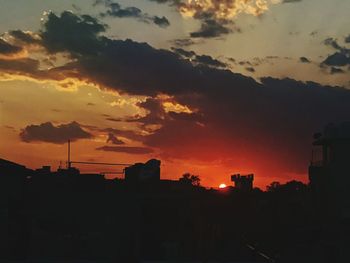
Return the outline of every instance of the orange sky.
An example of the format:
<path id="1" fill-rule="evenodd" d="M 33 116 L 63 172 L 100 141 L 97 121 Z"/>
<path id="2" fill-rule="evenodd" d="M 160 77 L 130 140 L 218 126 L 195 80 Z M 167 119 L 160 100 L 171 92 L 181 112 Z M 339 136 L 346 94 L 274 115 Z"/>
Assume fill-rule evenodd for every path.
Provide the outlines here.
<path id="1" fill-rule="evenodd" d="M 144 162 L 151 158 L 162 159 L 162 179 L 176 179 L 186 172 L 199 175 L 204 186 L 215 187 L 222 183 L 230 185 L 230 175 L 234 173 L 255 173 L 255 185 L 263 189 L 273 181 L 283 182 L 294 179 L 306 182 L 313 134 L 329 122 L 350 120 L 349 67 L 350 46 L 346 22 L 340 17 L 326 25 L 316 16 L 308 16 L 308 23 L 300 19 L 301 10 L 317 10 L 326 17 L 334 17 L 325 11 L 330 9 L 328 1 L 313 1 L 283 5 L 281 1 L 263 1 L 258 5 L 241 0 L 238 6 L 229 1 L 224 5 L 215 5 L 215 1 L 198 1 L 183 5 L 164 5 L 149 1 L 120 1 L 121 6 L 112 17 L 108 1 L 98 5 L 79 1 L 47 1 L 44 8 L 41 1 L 31 0 L 25 10 L 20 9 L 22 19 L 9 18 L 7 12 L 0 16 L 0 137 L 0 157 L 24 164 L 32 169 L 49 164 L 55 169 L 66 160 L 66 139 L 72 139 L 72 159 L 82 161 L 127 163 Z M 135 4 L 141 11 L 123 18 L 124 7 Z M 78 167 L 87 172 L 106 172 L 106 167 Z M 7 1 L 7 10 L 19 10 L 16 2 Z"/>

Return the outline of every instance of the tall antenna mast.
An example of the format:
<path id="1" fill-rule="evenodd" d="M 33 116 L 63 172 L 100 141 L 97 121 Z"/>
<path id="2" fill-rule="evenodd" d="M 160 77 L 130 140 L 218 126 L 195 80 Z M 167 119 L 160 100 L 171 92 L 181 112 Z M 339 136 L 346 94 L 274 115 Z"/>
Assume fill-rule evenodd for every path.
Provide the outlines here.
<path id="1" fill-rule="evenodd" d="M 68 169 L 72 168 L 71 167 L 70 152 L 70 140 L 68 140 L 68 163 L 67 161 Z"/>

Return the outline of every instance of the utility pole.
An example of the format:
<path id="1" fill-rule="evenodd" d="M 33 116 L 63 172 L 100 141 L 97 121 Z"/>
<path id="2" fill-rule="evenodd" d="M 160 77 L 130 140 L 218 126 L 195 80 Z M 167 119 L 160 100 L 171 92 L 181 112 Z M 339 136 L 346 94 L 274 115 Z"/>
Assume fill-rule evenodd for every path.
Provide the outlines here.
<path id="1" fill-rule="evenodd" d="M 70 169 L 71 167 L 70 152 L 70 140 L 68 140 L 68 155 L 67 168 Z"/>

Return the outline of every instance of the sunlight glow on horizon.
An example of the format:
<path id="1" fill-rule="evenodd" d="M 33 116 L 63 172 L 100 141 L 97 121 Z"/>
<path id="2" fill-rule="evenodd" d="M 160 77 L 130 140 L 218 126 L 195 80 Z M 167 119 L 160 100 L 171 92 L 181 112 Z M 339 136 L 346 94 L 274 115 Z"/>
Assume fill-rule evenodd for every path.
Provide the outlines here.
<path id="1" fill-rule="evenodd" d="M 219 185 L 219 189 L 224 189 L 228 186 L 226 184 L 222 183 Z"/>

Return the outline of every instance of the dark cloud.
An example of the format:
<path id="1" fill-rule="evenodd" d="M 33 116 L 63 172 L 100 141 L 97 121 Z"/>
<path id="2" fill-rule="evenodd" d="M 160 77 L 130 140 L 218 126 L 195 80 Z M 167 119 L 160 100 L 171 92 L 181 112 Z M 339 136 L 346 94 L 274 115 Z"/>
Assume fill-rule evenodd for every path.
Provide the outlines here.
<path id="1" fill-rule="evenodd" d="M 156 95 L 160 92 L 169 93 L 184 91 L 187 89 L 187 84 L 182 87 L 178 85 L 180 81 L 186 83 L 200 77 L 201 73 L 199 68 L 194 68 L 191 62 L 184 60 L 180 60 L 176 54 L 170 51 L 154 49 L 145 43 L 139 43 L 129 40 L 124 41 L 118 40 L 108 41 L 107 47 L 100 51 L 99 56 L 91 56 L 83 57 L 77 61 L 66 66 L 66 69 L 77 69 L 84 77 L 109 87 L 122 87 L 121 92 L 125 91 L 130 94 L 141 95 Z M 158 79 L 153 77 L 158 75 Z"/>
<path id="2" fill-rule="evenodd" d="M 212 38 L 231 33 L 232 31 L 230 28 L 226 27 L 226 23 L 220 23 L 215 20 L 207 19 L 209 20 L 206 20 L 202 21 L 201 28 L 197 31 L 190 33 L 190 36 L 194 38 Z"/>
<path id="3" fill-rule="evenodd" d="M 119 118 L 107 117 L 106 120 L 116 122 L 120 122 L 124 120 L 120 118 Z"/>
<path id="4" fill-rule="evenodd" d="M 247 67 L 245 69 L 249 72 L 253 72 L 251 73 L 255 72 L 255 69 L 252 67 Z"/>
<path id="5" fill-rule="evenodd" d="M 118 139 L 113 133 L 108 133 L 108 137 L 106 143 L 111 143 L 116 145 L 120 145 L 125 144 L 122 140 Z"/>
<path id="6" fill-rule="evenodd" d="M 146 110 L 147 112 L 146 116 L 142 117 L 136 116 L 135 117 L 130 119 L 129 121 L 140 122 L 144 124 L 144 126 L 155 124 L 159 124 L 162 123 L 166 115 L 166 113 L 160 100 L 153 98 L 148 98 L 146 101 L 138 103 L 137 106 Z"/>
<path id="7" fill-rule="evenodd" d="M 196 43 L 193 39 L 189 38 L 184 38 L 180 39 L 175 39 L 170 41 L 170 44 L 171 42 L 174 46 L 181 47 L 186 47 L 196 44 Z"/>
<path id="8" fill-rule="evenodd" d="M 153 22 L 157 25 L 161 27 L 165 27 L 163 28 L 170 26 L 170 23 L 168 19 L 164 16 L 160 17 L 156 16 L 153 16 L 152 19 Z"/>
<path id="9" fill-rule="evenodd" d="M 173 51 L 178 54 L 182 57 L 187 58 L 185 59 L 190 59 L 193 63 L 197 63 L 209 66 L 217 67 L 221 67 L 223 68 L 227 66 L 226 64 L 210 56 L 206 55 L 198 55 L 193 51 L 188 51 L 181 48 L 172 48 Z"/>
<path id="10" fill-rule="evenodd" d="M 59 16 L 51 12 L 48 14 L 47 19 L 43 25 L 43 29 L 40 33 L 42 40 L 42 45 L 51 53 L 69 51 L 73 56 L 80 55 L 97 55 L 98 51 L 103 48 L 104 42 L 98 33 L 105 32 L 107 26 L 101 23 L 95 18 L 88 15 L 83 15 L 79 16 L 67 11 L 65 11 Z"/>
<path id="11" fill-rule="evenodd" d="M 1 71 L 5 71 L 8 73 L 13 73 L 20 72 L 27 75 L 35 74 L 38 70 L 39 63 L 37 60 L 26 58 L 22 59 L 10 60 L 4 60 L 0 59 L 0 69 Z"/>
<path id="12" fill-rule="evenodd" d="M 17 131 L 16 130 L 13 126 L 5 125 L 4 126 L 5 128 L 13 131 Z"/>
<path id="13" fill-rule="evenodd" d="M 27 126 L 21 131 L 20 136 L 21 140 L 25 142 L 46 142 L 58 144 L 65 144 L 68 140 L 75 141 L 81 139 L 86 139 L 94 137 L 90 133 L 81 128 L 78 122 L 73 122 L 66 124 L 62 124 L 55 127 L 51 122 L 47 122 L 37 125 L 31 125 Z"/>
<path id="14" fill-rule="evenodd" d="M 249 61 L 240 61 L 238 64 L 242 66 L 244 65 L 248 65 L 250 66 L 253 64 Z"/>
<path id="15" fill-rule="evenodd" d="M 40 80 L 57 80 L 57 81 L 66 79 L 67 77 L 72 78 L 79 78 L 80 75 L 73 71 L 69 68 L 62 67 L 47 69 L 40 69 L 40 61 L 31 58 L 7 59 L 0 59 L 0 71 L 3 73 L 26 76 L 32 78 Z"/>
<path id="16" fill-rule="evenodd" d="M 136 18 L 140 21 L 147 23 L 153 23 L 158 26 L 164 28 L 169 26 L 170 24 L 169 20 L 164 16 L 161 17 L 157 16 L 152 16 L 146 13 L 143 13 L 142 10 L 136 7 L 127 7 L 123 8 L 119 3 L 108 0 L 104 1 L 96 1 L 93 5 L 104 4 L 107 9 L 106 12 L 101 13 L 101 16 L 104 17 L 108 16 L 112 17 L 125 18 Z"/>
<path id="17" fill-rule="evenodd" d="M 32 77 L 36 77 L 40 78 L 41 73 L 39 70 L 39 61 L 33 59 L 27 58 L 22 58 L 24 59 L 8 60 L 4 59 L 0 59 L 0 70 L 3 72 L 11 74 L 19 74 L 28 76 Z"/>
<path id="18" fill-rule="evenodd" d="M 15 38 L 15 39 L 27 44 L 36 44 L 40 43 L 40 40 L 34 37 L 33 34 L 26 32 L 25 32 L 21 30 L 13 30 L 8 32 L 9 34 L 10 35 Z"/>
<path id="19" fill-rule="evenodd" d="M 310 63 L 310 60 L 308 58 L 304 57 L 300 57 L 299 61 L 300 59 L 300 62 L 305 63 Z"/>
<path id="20" fill-rule="evenodd" d="M 103 146 L 95 149 L 97 150 L 111 152 L 115 152 L 131 154 L 148 154 L 153 153 L 153 150 L 151 148 L 143 147 L 136 147 L 128 146 L 130 147 L 124 146 Z"/>
<path id="21" fill-rule="evenodd" d="M 172 48 L 173 51 L 181 56 L 188 58 L 192 58 L 196 56 L 196 53 L 193 51 L 188 51 L 184 49 L 180 48 Z"/>
<path id="22" fill-rule="evenodd" d="M 7 42 L 1 38 L 0 39 L 0 54 L 7 55 L 12 55 L 20 52 L 21 50 L 22 52 L 22 48 L 11 44 Z"/>
<path id="23" fill-rule="evenodd" d="M 345 40 L 346 43 L 350 43 L 350 35 L 346 37 Z"/>
<path id="24" fill-rule="evenodd" d="M 259 58 L 261 57 L 255 57 L 250 61 L 246 60 L 242 61 L 237 61 L 236 59 L 229 57 L 225 58 L 230 62 L 230 64 L 243 66 L 250 67 L 257 67 L 263 64 L 275 65 L 273 60 L 291 59 L 289 58 L 281 58 L 277 56 L 266 56 L 266 57 Z"/>
<path id="25" fill-rule="evenodd" d="M 206 55 L 197 55 L 194 60 L 195 62 L 210 66 L 218 67 L 222 67 L 222 68 L 226 67 L 226 64 L 216 59 L 214 59 L 210 56 Z"/>
<path id="26" fill-rule="evenodd" d="M 338 50 L 342 50 L 343 48 L 338 44 L 336 39 L 332 38 L 328 38 L 324 40 L 324 44 Z"/>
<path id="27" fill-rule="evenodd" d="M 117 3 L 110 3 L 108 6 L 110 9 L 106 11 L 106 13 L 101 14 L 104 16 L 109 16 L 122 18 L 127 17 L 135 17 L 142 18 L 143 15 L 141 10 L 139 8 L 133 7 L 129 7 L 123 8 Z"/>
<path id="28" fill-rule="evenodd" d="M 321 66 L 325 65 L 330 66 L 337 66 L 339 67 L 343 66 L 350 65 L 350 49 L 348 49 L 339 45 L 336 39 L 331 38 L 327 38 L 324 42 L 325 45 L 329 46 L 334 49 L 338 51 L 328 56 L 321 64 Z"/>
<path id="29" fill-rule="evenodd" d="M 333 74 L 338 74 L 345 73 L 345 71 L 343 69 L 335 67 L 331 67 L 331 69 L 330 73 Z"/>
<path id="30" fill-rule="evenodd" d="M 317 32 L 319 31 L 315 30 L 311 32 L 310 35 L 311 36 L 313 37 L 317 35 L 319 33 Z"/>
<path id="31" fill-rule="evenodd" d="M 134 141 L 142 141 L 144 138 L 144 136 L 132 130 L 122 130 L 114 128 L 110 128 L 100 129 L 97 128 L 98 131 L 103 132 L 107 132 L 108 134 L 110 133 L 114 135 L 119 137 L 123 137 Z"/>
<path id="32" fill-rule="evenodd" d="M 350 65 L 350 57 L 345 54 L 346 53 L 341 52 L 337 52 L 330 55 L 323 61 L 323 64 L 325 64 L 329 66 L 343 66 Z"/>
<path id="33" fill-rule="evenodd" d="M 300 34 L 300 32 L 296 31 L 291 31 L 290 30 L 289 35 L 294 36 L 296 36 Z"/>

